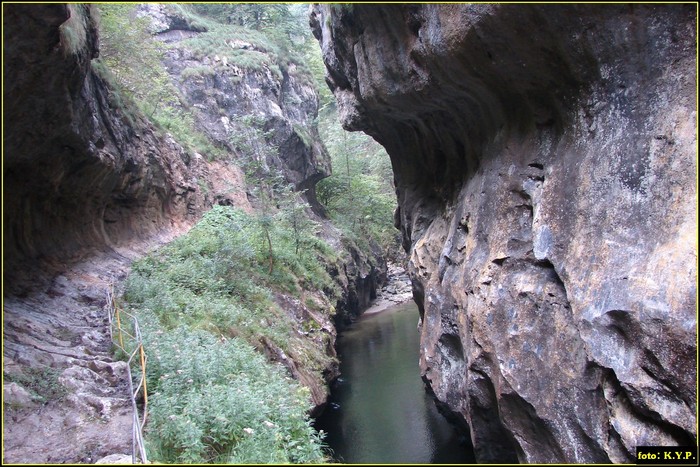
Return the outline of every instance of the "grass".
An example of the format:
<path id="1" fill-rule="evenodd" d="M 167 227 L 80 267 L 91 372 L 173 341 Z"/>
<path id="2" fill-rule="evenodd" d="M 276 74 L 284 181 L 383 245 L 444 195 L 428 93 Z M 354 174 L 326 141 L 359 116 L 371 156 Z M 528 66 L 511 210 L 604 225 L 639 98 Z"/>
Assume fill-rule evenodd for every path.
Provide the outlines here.
<path id="1" fill-rule="evenodd" d="M 175 139 L 180 144 L 191 153 L 196 152 L 200 153 L 206 156 L 209 161 L 228 158 L 229 154 L 226 149 L 216 146 L 209 137 L 197 129 L 194 117 L 191 112 L 181 108 L 173 107 L 165 107 L 153 113 L 151 117 L 152 122 L 159 128 L 170 133 Z"/>
<path id="2" fill-rule="evenodd" d="M 276 349 L 295 359 L 298 366 L 312 371 L 319 384 L 323 384 L 322 371 L 334 362 L 324 351 L 328 339 L 311 339 L 302 333 L 321 329 L 322 325 L 311 318 L 297 318 L 281 309 L 274 299 L 276 293 L 298 295 L 314 294 L 314 309 L 331 316 L 336 287 L 321 264 L 333 259 L 334 252 L 310 231 L 303 233 L 304 253 L 295 253 L 295 235 L 281 218 L 267 226 L 273 246 L 274 268 L 269 272 L 269 251 L 263 226 L 257 218 L 235 208 L 216 206 L 186 235 L 133 264 L 124 295 L 130 309 L 138 315 L 149 360 L 148 368 L 151 414 L 146 436 L 153 459 L 160 462 L 301 463 L 323 462 L 322 443 L 305 414 L 310 407 L 308 390 L 287 376 L 283 368 L 266 360 L 261 354 L 265 347 Z"/>
<path id="3" fill-rule="evenodd" d="M 277 80 L 283 80 L 282 70 L 288 70 L 290 62 L 298 66 L 295 73 L 311 82 L 312 80 L 303 58 L 286 44 L 281 46 L 277 40 L 271 38 L 271 34 L 245 27 L 217 22 L 216 20 L 194 13 L 191 9 L 180 5 L 172 5 L 184 18 L 203 32 L 180 43 L 178 47 L 184 46 L 192 51 L 196 59 L 201 60 L 207 57 L 217 56 L 223 61 L 247 71 L 258 72 L 270 71 Z"/>
<path id="4" fill-rule="evenodd" d="M 90 21 L 90 5 L 68 4 L 68 10 L 70 15 L 67 21 L 59 26 L 60 42 L 61 47 L 65 54 L 76 54 L 85 47 L 87 39 L 87 22 Z"/>

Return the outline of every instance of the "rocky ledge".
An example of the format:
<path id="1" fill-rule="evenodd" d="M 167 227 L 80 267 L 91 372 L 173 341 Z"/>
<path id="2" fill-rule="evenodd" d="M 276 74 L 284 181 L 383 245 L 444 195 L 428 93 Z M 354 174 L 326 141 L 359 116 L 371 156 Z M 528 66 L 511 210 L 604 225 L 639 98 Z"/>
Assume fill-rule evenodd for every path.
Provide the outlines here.
<path id="1" fill-rule="evenodd" d="M 394 305 L 407 302 L 413 299 L 413 293 L 411 281 L 403 265 L 387 262 L 386 282 L 380 289 L 370 307 L 365 310 L 363 314 L 371 314 L 381 312 Z"/>

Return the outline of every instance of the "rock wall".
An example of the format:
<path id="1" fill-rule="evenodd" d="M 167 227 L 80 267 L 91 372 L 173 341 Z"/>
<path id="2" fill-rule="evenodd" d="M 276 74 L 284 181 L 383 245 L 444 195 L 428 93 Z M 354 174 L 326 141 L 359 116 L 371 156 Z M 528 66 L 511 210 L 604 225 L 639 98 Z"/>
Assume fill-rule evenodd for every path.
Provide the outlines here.
<path id="1" fill-rule="evenodd" d="M 5 416 L 3 462 L 41 463 L 90 462 L 109 454 L 130 452 L 132 411 L 126 380 L 126 363 L 114 361 L 105 308 L 107 288 L 125 277 L 130 259 L 186 230 L 209 203 L 195 179 L 208 176 L 209 169 L 197 159 L 190 160 L 181 146 L 120 105 L 113 91 L 90 63 L 99 54 L 96 24 L 89 5 L 22 5 L 3 6 L 4 55 L 3 274 L 3 360 Z"/>
<path id="2" fill-rule="evenodd" d="M 340 286 L 341 296 L 338 300 L 334 319 L 334 323 L 337 330 L 341 330 L 353 322 L 369 308 L 378 297 L 377 292 L 379 287 L 387 282 L 387 263 L 379 247 L 368 253 L 361 250 L 351 241 L 343 237 L 343 234 L 330 224 L 326 223 L 322 237 L 341 255 L 335 265 L 329 265 L 329 273 Z"/>
<path id="3" fill-rule="evenodd" d="M 292 62 L 278 59 L 274 53 L 257 44 L 238 39 L 226 40 L 226 46 L 267 58 L 255 69 L 247 68 L 213 52 L 204 54 L 185 40 L 204 32 L 192 26 L 172 8 L 166 5 L 145 4 L 139 6 L 137 11 L 150 19 L 154 37 L 168 43 L 164 62 L 173 82 L 183 96 L 184 104 L 195 117 L 197 127 L 218 146 L 224 148 L 240 164 L 255 162 L 261 176 L 276 170 L 298 191 L 305 191 L 306 198 L 316 213 L 323 216 L 323 208 L 316 198 L 315 186 L 318 181 L 330 175 L 330 158 L 321 141 L 314 121 L 318 114 L 318 97 L 308 72 Z"/>
<path id="4" fill-rule="evenodd" d="M 6 276 L 6 291 L 20 287 L 21 272 L 29 269 L 27 265 L 49 259 L 61 263 L 74 260 L 90 249 L 108 248 L 154 237 L 171 228 L 180 230 L 198 216 L 205 204 L 204 196 L 196 182 L 196 177 L 205 175 L 206 169 L 198 160 L 190 161 L 182 148 L 170 138 L 159 136 L 152 127 L 120 106 L 101 76 L 92 69 L 91 60 L 98 55 L 96 27 L 88 7 L 59 5 L 16 5 L 7 8 L 4 24 L 6 39 L 4 73 L 5 120 L 8 124 L 4 142 L 4 267 L 16 273 Z"/>
<path id="5" fill-rule="evenodd" d="M 303 192 L 313 212 L 308 214 L 322 224 L 321 237 L 334 246 L 341 256 L 337 264 L 327 266 L 339 285 L 342 295 L 337 304 L 336 326 L 340 327 L 353 320 L 365 310 L 376 296 L 377 287 L 386 280 L 386 264 L 381 251 L 362 252 L 328 221 L 324 208 L 316 198 L 315 184 L 331 174 L 330 156 L 322 143 L 317 126 L 319 99 L 308 71 L 292 62 L 282 63 L 261 45 L 232 38 L 228 43 L 232 48 L 256 52 L 269 58 L 268 63 L 258 70 L 247 70 L 214 53 L 203 55 L 185 40 L 201 33 L 167 5 L 143 4 L 137 10 L 150 19 L 155 37 L 169 44 L 164 62 L 187 107 L 193 112 L 198 127 L 219 146 L 226 149 L 235 163 L 250 167 L 251 157 L 257 158 L 258 176 L 264 177 L 277 172 L 299 192 Z M 226 204 L 227 200 L 216 200 L 220 204 Z"/>
<path id="6" fill-rule="evenodd" d="M 697 278 L 696 107 L 696 9 L 689 5 L 354 5 L 315 5 L 309 18 L 327 67 L 327 81 L 337 98 L 344 127 L 366 132 L 387 148 L 394 168 L 399 206 L 395 219 L 410 257 L 409 270 L 421 316 L 421 372 L 439 399 L 468 423 L 479 461 L 564 462 L 633 462 L 636 445 L 696 444 L 696 282 Z"/>
<path id="7" fill-rule="evenodd" d="M 380 251 L 369 256 L 342 238 L 342 233 L 332 226 L 326 217 L 325 208 L 316 200 L 315 183 L 331 174 L 330 157 L 320 138 L 315 120 L 318 116 L 319 99 L 307 70 L 292 63 L 277 63 L 273 54 L 255 44 L 241 40 L 229 40 L 230 47 L 261 53 L 269 57 L 269 63 L 258 70 L 246 70 L 216 54 L 203 55 L 184 41 L 202 32 L 193 27 L 174 10 L 166 5 L 146 4 L 139 6 L 139 12 L 150 19 L 155 37 L 169 44 L 164 62 L 186 105 L 194 113 L 197 126 L 220 147 L 226 148 L 235 163 L 250 166 L 251 157 L 257 158 L 258 176 L 268 176 L 274 172 L 278 173 L 299 192 L 303 192 L 313 212 L 308 214 L 323 225 L 322 237 L 334 246 L 341 256 L 339 263 L 327 266 L 343 293 L 337 304 L 336 324 L 340 326 L 360 315 L 376 296 L 377 287 L 385 280 L 386 265 Z M 227 200 L 216 200 L 220 204 L 226 204 Z"/>

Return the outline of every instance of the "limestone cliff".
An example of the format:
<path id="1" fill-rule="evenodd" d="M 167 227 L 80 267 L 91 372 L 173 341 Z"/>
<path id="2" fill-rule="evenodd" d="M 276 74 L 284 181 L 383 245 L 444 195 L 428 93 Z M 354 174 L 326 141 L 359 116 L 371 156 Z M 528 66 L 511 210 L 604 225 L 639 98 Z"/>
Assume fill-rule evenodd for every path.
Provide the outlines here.
<path id="1" fill-rule="evenodd" d="M 422 319 L 421 370 L 437 397 L 468 423 L 479 460 L 534 462 L 632 462 L 636 445 L 696 444 L 696 282 L 697 278 L 696 207 L 696 9 L 688 5 L 365 5 L 315 5 L 310 19 L 328 70 L 327 80 L 339 103 L 344 127 L 367 132 L 387 148 L 394 168 L 399 206 L 395 219 L 411 256 L 409 270 Z"/>
<path id="2" fill-rule="evenodd" d="M 88 9 L 83 7 L 16 5 L 7 9 L 4 25 L 6 39 L 4 73 L 6 85 L 4 89 L 6 130 L 4 144 L 4 235 L 5 269 L 16 273 L 6 277 L 6 287 L 19 286 L 19 275 L 29 263 L 48 258 L 58 261 L 68 261 L 80 256 L 87 249 L 114 246 L 149 237 L 176 223 L 191 221 L 203 208 L 203 197 L 194 180 L 205 169 L 195 160 L 189 168 L 183 149 L 172 140 L 158 136 L 150 125 L 128 114 L 116 103 L 113 95 L 99 74 L 92 71 L 91 60 L 98 56 L 96 27 Z"/>
<path id="3" fill-rule="evenodd" d="M 244 159 L 253 156 L 261 168 L 268 172 L 272 168 L 279 170 L 297 191 L 305 191 L 308 201 L 317 213 L 322 214 L 323 209 L 316 199 L 315 186 L 319 180 L 330 175 L 330 159 L 313 123 L 318 114 L 318 97 L 307 71 L 301 69 L 294 63 L 276 59 L 272 53 L 258 44 L 234 38 L 216 40 L 225 42 L 226 49 L 242 51 L 257 55 L 262 63 L 250 68 L 228 60 L 224 54 L 213 52 L 202 52 L 187 41 L 207 32 L 198 30 L 167 5 L 145 4 L 138 7 L 140 13 L 152 20 L 152 29 L 155 38 L 167 43 L 165 63 L 174 83 L 182 94 L 190 111 L 194 114 L 197 125 L 211 140 L 231 154 Z"/>
<path id="4" fill-rule="evenodd" d="M 167 5 L 143 4 L 138 7 L 139 13 L 151 19 L 151 29 L 155 38 L 167 43 L 165 64 L 186 105 L 194 115 L 198 127 L 214 142 L 228 152 L 234 163 L 248 168 L 248 172 L 261 177 L 279 174 L 298 191 L 303 193 L 313 211 L 312 215 L 324 228 L 319 235 L 333 246 L 342 257 L 338 264 L 326 265 L 338 283 L 342 296 L 336 305 L 338 325 L 353 320 L 362 313 L 376 296 L 377 287 L 386 279 L 386 264 L 381 251 L 362 252 L 328 221 L 324 208 L 316 198 L 315 184 L 331 174 L 330 157 L 320 138 L 317 126 L 319 100 L 309 72 L 303 65 L 277 58 L 261 44 L 231 37 L 225 40 L 227 49 L 255 54 L 267 58 L 259 68 L 250 69 L 227 59 L 225 54 L 213 52 L 204 53 L 187 41 L 206 32 L 192 25 L 176 10 Z M 228 200 L 218 195 L 217 204 L 228 204 Z M 248 194 L 254 204 L 256 200 L 249 190 Z"/>

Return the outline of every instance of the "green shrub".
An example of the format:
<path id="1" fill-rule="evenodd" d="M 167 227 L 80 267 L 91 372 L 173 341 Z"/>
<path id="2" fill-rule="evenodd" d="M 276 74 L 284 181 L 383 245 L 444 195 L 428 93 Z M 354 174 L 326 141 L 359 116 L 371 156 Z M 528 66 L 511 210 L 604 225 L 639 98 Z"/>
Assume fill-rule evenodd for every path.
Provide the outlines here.
<path id="1" fill-rule="evenodd" d="M 272 214 L 276 221 L 263 225 L 257 217 L 231 207 L 214 206 L 190 232 L 134 264 L 126 283 L 124 298 L 140 320 L 148 362 L 148 381 L 151 411 L 147 439 L 152 458 L 160 462 L 306 463 L 324 461 L 321 441 L 305 415 L 309 407 L 309 392 L 254 350 L 264 341 L 295 359 L 300 367 L 311 370 L 320 383 L 332 358 L 323 352 L 327 341 L 316 343 L 302 335 L 303 331 L 321 329 L 316 322 L 297 322 L 274 302 L 274 295 L 279 292 L 301 295 L 302 290 L 337 290 L 322 265 L 332 254 L 332 248 L 315 238 L 313 224 L 307 225 L 304 231 L 294 232 L 282 213 Z M 268 234 L 271 241 L 274 259 L 272 272 L 268 268 Z M 324 299 L 329 315 L 334 295 Z M 297 241 L 303 241 L 304 251 L 297 251 Z M 315 307 L 322 311 L 325 306 L 316 302 Z"/>
<path id="2" fill-rule="evenodd" d="M 214 68 L 207 66 L 197 66 L 193 67 L 187 67 L 180 73 L 180 77 L 182 80 L 200 77 L 205 76 L 211 76 L 215 75 L 216 71 Z"/>
<path id="3" fill-rule="evenodd" d="M 154 322 L 147 319 L 146 345 L 149 350 L 148 382 L 151 392 L 147 442 L 154 458 L 161 462 L 203 463 L 312 463 L 323 462 L 322 441 L 310 424 L 305 412 L 309 409 L 308 393 L 295 382 L 284 376 L 283 370 L 269 363 L 248 344 L 237 338 L 218 338 L 204 331 L 194 331 L 184 326 L 177 327 L 167 333 L 149 327 Z"/>
<path id="4" fill-rule="evenodd" d="M 360 133 L 348 133 L 340 126 L 334 105 L 328 105 L 319 115 L 319 131 L 331 157 L 332 175 L 320 181 L 317 186 L 318 199 L 324 204 L 336 226 L 340 228 L 348 238 L 364 251 L 370 253 L 372 241 L 376 243 L 386 252 L 397 251 L 401 239 L 393 224 L 393 214 L 396 207 L 396 200 L 391 163 L 384 149 L 368 136 Z"/>

